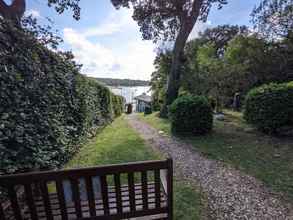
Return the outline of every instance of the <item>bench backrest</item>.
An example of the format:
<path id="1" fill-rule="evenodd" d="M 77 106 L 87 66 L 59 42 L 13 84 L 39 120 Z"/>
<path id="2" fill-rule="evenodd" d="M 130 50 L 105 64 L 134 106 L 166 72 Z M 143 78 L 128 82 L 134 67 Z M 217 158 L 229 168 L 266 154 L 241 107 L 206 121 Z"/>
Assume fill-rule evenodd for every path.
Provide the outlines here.
<path id="1" fill-rule="evenodd" d="M 45 219 L 52 220 L 59 219 L 63 220 L 72 219 L 101 219 L 105 220 L 109 219 L 124 219 L 145 216 L 152 216 L 156 215 L 159 219 L 172 219 L 172 182 L 173 175 L 172 160 L 168 159 L 163 161 L 153 161 L 104 166 L 90 168 L 74 169 L 57 171 L 39 172 L 0 176 L 0 183 L 1 191 L 5 193 L 6 200 L 0 204 L 0 220 L 7 220 L 13 219 L 20 220 L 29 219 L 36 220 Z"/>

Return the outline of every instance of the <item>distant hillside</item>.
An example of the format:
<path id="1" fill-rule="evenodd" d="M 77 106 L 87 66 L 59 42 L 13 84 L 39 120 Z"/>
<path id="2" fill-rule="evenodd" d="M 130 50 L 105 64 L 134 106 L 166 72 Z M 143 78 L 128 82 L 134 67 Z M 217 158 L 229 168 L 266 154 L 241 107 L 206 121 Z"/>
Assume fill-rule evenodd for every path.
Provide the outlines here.
<path id="1" fill-rule="evenodd" d="M 130 87 L 135 86 L 149 86 L 149 81 L 137 80 L 126 79 L 122 79 L 104 78 L 94 78 L 100 82 L 109 86 L 126 86 Z"/>

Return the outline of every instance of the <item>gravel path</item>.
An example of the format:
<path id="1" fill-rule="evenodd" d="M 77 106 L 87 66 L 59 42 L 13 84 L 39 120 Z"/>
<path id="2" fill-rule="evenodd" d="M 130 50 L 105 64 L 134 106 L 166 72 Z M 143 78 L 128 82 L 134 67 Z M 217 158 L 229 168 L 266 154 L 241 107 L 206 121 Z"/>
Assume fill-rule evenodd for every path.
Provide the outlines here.
<path id="1" fill-rule="evenodd" d="M 291 205 L 286 203 L 278 196 L 265 187 L 261 182 L 252 177 L 242 173 L 217 161 L 208 159 L 198 153 L 191 145 L 184 143 L 173 137 L 168 137 L 160 135 L 157 130 L 139 119 L 133 114 L 127 117 L 129 123 L 140 135 L 144 139 L 155 149 L 166 155 L 170 156 L 174 159 L 175 176 L 184 178 L 200 186 L 202 190 L 207 195 L 209 214 L 211 219 L 238 219 L 257 220 L 261 219 L 268 220 L 293 220 L 293 210 Z"/>

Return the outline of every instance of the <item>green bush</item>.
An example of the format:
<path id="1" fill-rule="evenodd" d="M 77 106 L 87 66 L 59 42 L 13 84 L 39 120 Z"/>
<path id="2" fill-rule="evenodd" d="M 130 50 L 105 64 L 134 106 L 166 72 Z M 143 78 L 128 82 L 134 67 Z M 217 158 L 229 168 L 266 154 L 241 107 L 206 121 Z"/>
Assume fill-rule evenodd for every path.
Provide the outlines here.
<path id="1" fill-rule="evenodd" d="M 172 132 L 180 134 L 204 134 L 208 132 L 212 129 L 213 125 L 213 114 L 212 109 L 209 102 L 206 97 L 200 96 L 181 96 L 175 100 L 172 104 L 169 109 L 169 116 L 170 116 Z"/>
<path id="2" fill-rule="evenodd" d="M 289 126 L 293 126 L 293 82 L 289 83 L 285 83 L 279 84 L 274 83 L 261 86 L 251 90 L 248 94 L 245 101 L 245 108 L 244 117 L 247 122 L 255 126 L 260 130 L 266 133 L 270 133 L 271 134 L 279 132 L 281 128 Z"/>
<path id="3" fill-rule="evenodd" d="M 108 88 L 102 86 L 97 82 L 80 74 L 78 66 L 72 61 L 72 57 L 65 53 L 56 53 L 39 43 L 35 38 L 24 31 L 8 25 L 0 24 L 0 42 L 4 42 L 0 46 L 0 127 L 0 172 L 11 173 L 39 168 L 54 168 L 62 165 L 77 151 L 80 144 L 86 137 L 94 135 L 98 130 L 112 121 L 115 116 L 119 115 L 122 108 L 121 99 L 115 96 L 115 101 L 111 100 L 113 95 Z"/>

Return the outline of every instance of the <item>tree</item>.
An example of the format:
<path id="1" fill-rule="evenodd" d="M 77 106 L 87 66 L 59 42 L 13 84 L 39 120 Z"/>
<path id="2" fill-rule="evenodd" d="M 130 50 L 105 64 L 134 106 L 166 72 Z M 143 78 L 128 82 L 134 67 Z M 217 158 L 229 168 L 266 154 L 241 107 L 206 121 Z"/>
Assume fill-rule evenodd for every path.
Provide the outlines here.
<path id="1" fill-rule="evenodd" d="M 255 7 L 252 13 L 252 21 L 256 30 L 266 37 L 273 38 L 287 37 L 293 29 L 293 0 L 263 0 L 258 7 Z"/>
<path id="2" fill-rule="evenodd" d="M 223 56 L 225 46 L 227 46 L 228 42 L 238 35 L 248 35 L 249 31 L 248 27 L 246 26 L 230 25 L 226 24 L 228 25 L 220 25 L 216 27 L 207 29 L 202 33 L 200 33 L 200 38 L 204 41 L 208 42 L 213 43 L 215 44 L 216 50 L 218 57 Z"/>
<path id="3" fill-rule="evenodd" d="M 160 110 L 164 102 L 164 100 L 166 93 L 166 85 L 168 73 L 169 72 L 172 60 L 172 55 L 171 51 L 167 50 L 168 51 L 160 51 L 157 55 L 154 61 L 155 71 L 152 73 L 151 78 L 150 84 L 152 92 L 152 105 L 155 111 L 156 110 Z"/>
<path id="4" fill-rule="evenodd" d="M 22 18 L 26 9 L 26 1 L 24 0 L 12 0 L 12 1 L 11 5 L 6 4 L 5 0 L 0 0 L 0 15 L 6 20 L 10 20 L 14 22 L 17 26 L 20 26 Z M 57 12 L 61 14 L 62 13 L 67 9 L 72 9 L 74 13 L 73 16 L 76 20 L 80 18 L 80 8 L 78 4 L 80 0 L 61 0 L 63 1 L 57 0 L 48 0 L 48 6 L 53 7 L 54 7 Z"/>
<path id="5" fill-rule="evenodd" d="M 225 50 L 230 41 L 237 36 L 247 36 L 249 32 L 247 26 L 229 25 L 221 25 L 211 28 L 209 28 L 200 34 L 198 38 L 193 39 L 187 43 L 185 49 L 186 63 L 184 66 L 185 70 L 182 77 L 181 83 L 180 94 L 182 91 L 196 95 L 202 95 L 211 96 L 215 99 L 217 99 L 220 105 L 220 96 L 223 103 L 229 103 L 229 99 L 227 95 L 234 85 L 232 72 L 238 72 L 236 66 L 228 66 L 224 59 Z M 238 73 L 235 77 L 239 77 Z"/>
<path id="6" fill-rule="evenodd" d="M 161 117 L 167 117 L 167 107 L 177 98 L 180 84 L 182 61 L 183 63 L 183 54 L 185 45 L 189 35 L 193 28 L 198 18 L 204 21 L 206 20 L 209 12 L 213 3 L 218 3 L 218 7 L 221 8 L 223 4 L 227 4 L 227 0 L 147 0 L 143 1 L 139 0 L 111 0 L 113 5 L 118 9 L 121 7 L 128 7 L 132 6 L 133 10 L 133 19 L 139 24 L 143 39 L 148 40 L 152 40 L 156 42 L 160 40 L 169 40 L 174 41 L 171 69 L 168 75 L 166 97 L 164 105 L 161 111 Z"/>

